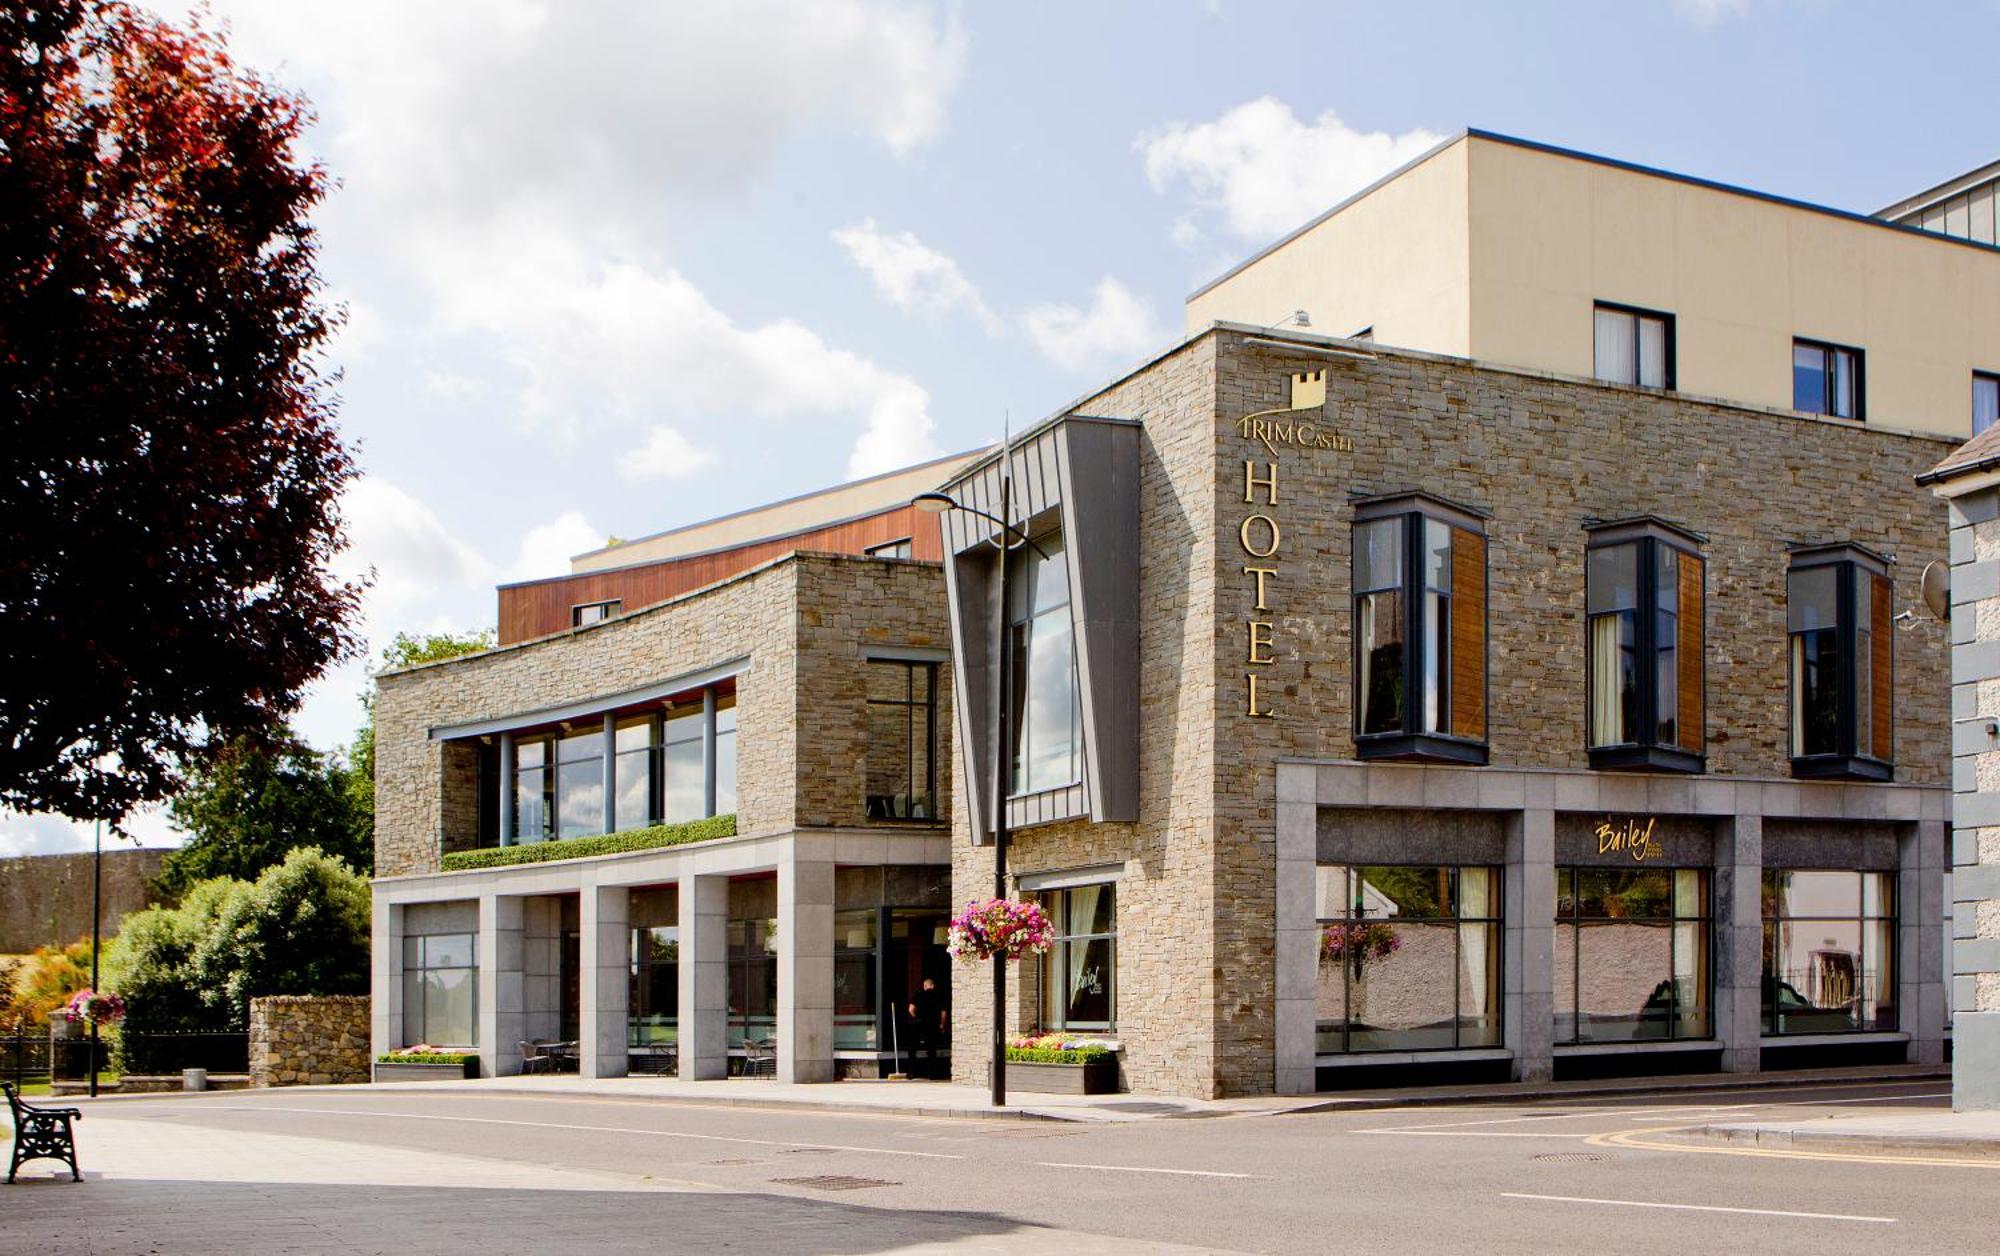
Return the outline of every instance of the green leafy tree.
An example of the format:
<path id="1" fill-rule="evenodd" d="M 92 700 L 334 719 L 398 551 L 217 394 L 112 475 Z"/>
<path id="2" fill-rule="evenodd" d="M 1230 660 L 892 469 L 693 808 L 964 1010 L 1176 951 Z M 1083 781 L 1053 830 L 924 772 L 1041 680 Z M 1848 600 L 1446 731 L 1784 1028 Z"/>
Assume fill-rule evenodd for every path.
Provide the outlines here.
<path id="1" fill-rule="evenodd" d="M 372 793 L 366 809 L 355 795 L 350 768 L 337 756 L 321 754 L 292 739 L 275 745 L 247 738 L 234 743 L 196 775 L 191 787 L 174 800 L 170 810 L 177 825 L 191 835 L 188 842 L 168 856 L 154 885 L 161 893 L 176 897 L 198 882 L 217 877 L 253 880 L 297 848 L 315 847 L 366 872 L 372 872 Z"/>
<path id="2" fill-rule="evenodd" d="M 125 916 L 117 935 L 106 948 L 103 970 L 104 986 L 124 998 L 128 1006 L 123 1032 L 134 1035 L 197 1031 L 214 1028 L 217 1019 L 202 996 L 192 958 L 199 944 L 214 931 L 228 899 L 251 888 L 246 882 L 218 877 L 192 885 L 177 906 L 156 906 Z"/>
<path id="3" fill-rule="evenodd" d="M 311 847 L 289 851 L 280 865 L 266 870 L 253 884 L 228 894 L 212 927 L 194 948 L 188 968 L 204 1002 L 215 1016 L 240 1029 L 247 1023 L 248 1002 L 256 996 L 283 994 L 363 994 L 369 987 L 371 905 L 367 882 L 341 861 Z"/>
<path id="4" fill-rule="evenodd" d="M 19 963 L 11 974 L 13 982 L 10 988 L 0 988 L 0 996 L 6 996 L 4 1007 L 0 1007 L 0 1021 L 10 1027 L 16 1024 L 38 1026 L 46 1025 L 50 1015 L 62 1007 L 74 993 L 90 986 L 91 947 L 88 939 L 83 939 L 64 947 L 41 947 Z"/>

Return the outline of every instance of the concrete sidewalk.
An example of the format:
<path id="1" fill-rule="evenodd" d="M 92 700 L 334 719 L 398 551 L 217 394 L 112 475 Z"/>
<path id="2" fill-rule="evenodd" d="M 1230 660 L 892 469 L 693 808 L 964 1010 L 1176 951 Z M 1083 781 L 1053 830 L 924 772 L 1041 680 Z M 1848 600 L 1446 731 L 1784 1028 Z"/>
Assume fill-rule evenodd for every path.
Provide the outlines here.
<path id="1" fill-rule="evenodd" d="M 1776 1151 L 1852 1153 L 1885 1157 L 1943 1157 L 1991 1161 L 2000 1166 L 2000 1111 L 1964 1112 L 1939 1111 L 1878 1114 L 1845 1113 L 1798 1120 L 1779 1120 L 1711 1124 L 1686 1132 L 1711 1140 Z"/>
<path id="2" fill-rule="evenodd" d="M 670 1077 L 639 1076 L 586 1080 L 573 1075 L 504 1077 L 451 1082 L 380 1083 L 368 1086 L 288 1088 L 290 1094 L 330 1091 L 352 1094 L 387 1088 L 400 1092 L 578 1097 L 903 1116 L 1102 1122 L 1213 1118 L 1561 1100 L 1596 1100 L 1624 1096 L 1714 1092 L 1742 1093 L 1805 1086 L 1866 1085 L 1944 1079 L 1950 1075 L 1940 1067 L 1910 1065 L 1738 1074 L 1708 1074 L 1535 1083 L 1494 1083 L 1214 1100 L 1130 1095 L 1073 1096 L 1014 1092 L 1006 1108 L 993 1108 L 986 1088 L 936 1082 L 847 1081 L 808 1085 L 744 1078 L 686 1082 Z M 104 1098 L 95 1102 L 112 1104 L 170 1097 L 156 1094 Z M 240 1099 L 246 1092 L 226 1092 Z"/>

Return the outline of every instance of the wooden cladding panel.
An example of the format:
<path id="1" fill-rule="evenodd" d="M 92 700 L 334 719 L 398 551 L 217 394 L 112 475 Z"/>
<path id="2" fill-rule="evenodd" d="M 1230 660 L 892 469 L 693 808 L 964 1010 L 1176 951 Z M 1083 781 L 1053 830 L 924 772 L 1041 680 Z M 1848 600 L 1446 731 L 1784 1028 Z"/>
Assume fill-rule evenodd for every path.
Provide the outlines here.
<path id="1" fill-rule="evenodd" d="M 1890 579 L 1875 575 L 1871 580 L 1871 658 L 1865 662 L 1871 669 L 1870 739 L 1874 757 L 1886 761 L 1893 761 L 1893 594 Z"/>
<path id="2" fill-rule="evenodd" d="M 797 550 L 855 554 L 906 537 L 911 539 L 913 559 L 940 561 L 943 551 L 937 517 L 905 505 L 858 519 L 726 549 L 625 568 L 559 577 L 498 590 L 498 641 L 504 645 L 568 630 L 573 606 L 616 599 L 626 613 L 671 599 Z"/>
<path id="3" fill-rule="evenodd" d="M 1677 707 L 1676 716 L 1679 744 L 1685 749 L 1700 752 L 1705 746 L 1704 708 L 1705 588 L 1703 559 L 1682 551 L 1678 564 L 1678 639 L 1676 643 L 1677 685 Z"/>
<path id="4" fill-rule="evenodd" d="M 1486 617 L 1486 539 L 1469 529 L 1452 529 L 1451 732 L 1455 736 L 1483 742 L 1486 738 Z"/>

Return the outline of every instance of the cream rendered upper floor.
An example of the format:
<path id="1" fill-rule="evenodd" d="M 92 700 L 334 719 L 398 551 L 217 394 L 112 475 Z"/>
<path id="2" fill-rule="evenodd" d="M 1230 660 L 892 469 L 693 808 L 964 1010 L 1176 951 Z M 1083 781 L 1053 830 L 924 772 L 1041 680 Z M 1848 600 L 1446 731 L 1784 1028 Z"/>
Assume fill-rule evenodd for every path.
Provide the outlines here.
<path id="1" fill-rule="evenodd" d="M 1185 307 L 1190 335 L 1218 321 L 1271 326 L 1306 311 L 1313 330 L 1468 358 L 1928 433 L 1968 436 L 2000 414 L 2000 248 L 1887 221 L 1471 130 L 1432 150 L 1194 293 Z"/>

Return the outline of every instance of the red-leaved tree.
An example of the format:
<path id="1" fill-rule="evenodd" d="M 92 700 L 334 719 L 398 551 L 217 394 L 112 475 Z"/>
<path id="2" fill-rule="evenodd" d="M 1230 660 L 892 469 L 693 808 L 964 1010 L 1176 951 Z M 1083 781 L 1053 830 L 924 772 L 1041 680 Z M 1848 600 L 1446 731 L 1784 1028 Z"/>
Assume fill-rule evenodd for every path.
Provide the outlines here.
<path id="1" fill-rule="evenodd" d="M 336 502 L 355 469 L 333 426 L 331 382 L 321 363 L 333 316 L 323 301 L 310 213 L 329 187 L 326 172 L 299 152 L 308 106 L 232 62 L 218 32 L 181 28 L 112 0 L 0 0 L 0 804 L 115 822 L 137 804 L 166 797 L 210 746 L 273 727 L 298 706 L 306 683 L 351 651 L 359 589 L 332 574 L 330 562 L 345 543 Z"/>

